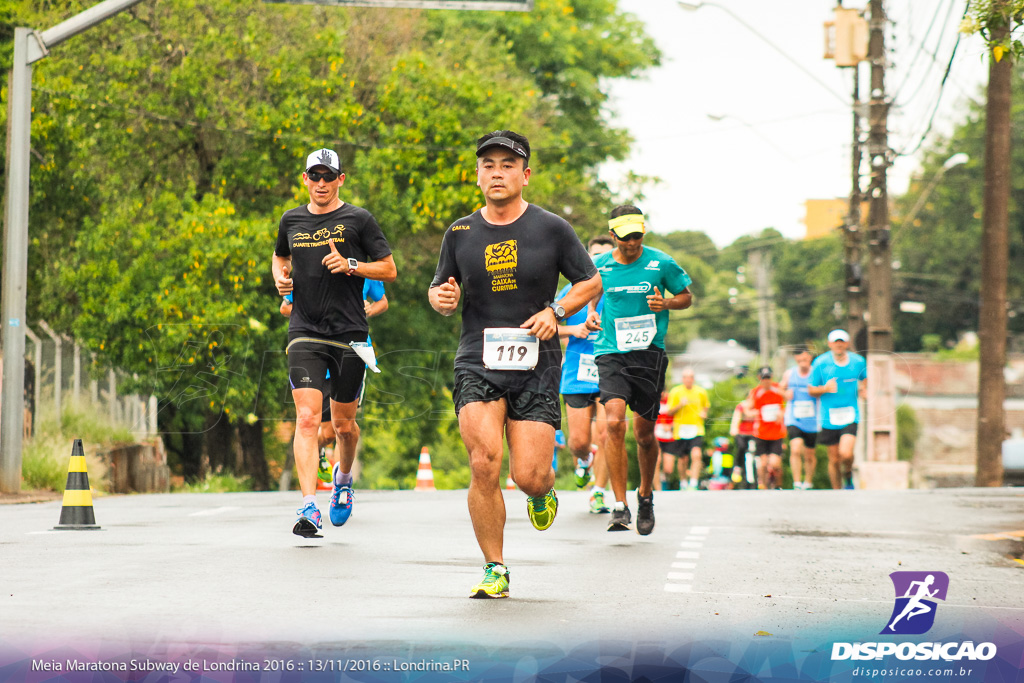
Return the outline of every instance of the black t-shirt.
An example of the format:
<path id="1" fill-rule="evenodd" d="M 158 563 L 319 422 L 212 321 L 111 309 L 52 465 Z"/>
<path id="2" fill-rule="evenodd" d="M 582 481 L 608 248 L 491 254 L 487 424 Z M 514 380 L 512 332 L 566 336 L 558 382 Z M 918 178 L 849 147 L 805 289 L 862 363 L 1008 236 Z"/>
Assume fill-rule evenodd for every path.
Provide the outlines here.
<path id="1" fill-rule="evenodd" d="M 512 388 L 524 384 L 531 374 L 545 375 L 553 370 L 556 380 L 560 372 L 561 348 L 557 335 L 540 343 L 538 363 L 533 371 L 511 370 L 500 371 L 488 370 L 483 367 L 483 329 L 497 327 L 518 327 L 554 301 L 560 272 L 574 285 L 597 274 L 591 258 L 567 221 L 531 203 L 522 216 L 509 225 L 493 225 L 484 220 L 479 211 L 454 222 L 445 233 L 437 267 L 431 287 L 438 286 L 453 276 L 462 288 L 462 331 L 454 368 L 471 370 L 499 386 Z"/>
<path id="2" fill-rule="evenodd" d="M 328 214 L 311 214 L 307 204 L 285 212 L 281 217 L 275 254 L 280 257 L 292 257 L 293 307 L 289 325 L 289 340 L 301 336 L 339 340 L 346 343 L 353 340 L 344 338 L 354 334 L 360 341 L 365 339 L 368 329 L 362 295 L 363 277 L 331 273 L 321 260 L 330 253 L 329 239 L 334 241 L 339 254 L 345 258 L 354 258 L 361 262 L 381 260 L 392 253 L 387 241 L 375 219 L 367 210 L 346 203 Z"/>

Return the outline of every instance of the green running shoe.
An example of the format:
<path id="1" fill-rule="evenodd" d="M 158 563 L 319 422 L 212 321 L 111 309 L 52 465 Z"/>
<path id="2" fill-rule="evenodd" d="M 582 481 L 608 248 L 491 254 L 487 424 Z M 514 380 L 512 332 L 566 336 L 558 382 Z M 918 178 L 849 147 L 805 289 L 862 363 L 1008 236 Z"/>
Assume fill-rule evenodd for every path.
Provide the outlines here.
<path id="1" fill-rule="evenodd" d="M 577 489 L 584 489 L 591 481 L 591 464 L 584 464 L 583 460 L 577 458 L 577 466 L 574 472 L 575 482 Z"/>
<path id="2" fill-rule="evenodd" d="M 326 450 L 322 447 L 319 452 L 318 477 L 321 482 L 328 482 L 332 480 L 332 467 L 326 456 Z"/>
<path id="3" fill-rule="evenodd" d="M 553 488 L 547 494 L 537 497 L 527 497 L 528 513 L 531 521 L 534 527 L 539 530 L 546 530 L 551 526 L 556 516 L 558 503 L 556 494 Z"/>
<path id="4" fill-rule="evenodd" d="M 509 598 L 509 570 L 504 565 L 497 563 L 487 563 L 484 567 L 485 574 L 482 581 L 475 585 L 471 590 L 470 598 L 486 599 Z"/>
<path id="5" fill-rule="evenodd" d="M 611 510 L 606 504 L 604 500 L 604 491 L 596 489 L 592 493 L 590 499 L 590 512 L 593 514 L 598 514 L 609 513 Z"/>

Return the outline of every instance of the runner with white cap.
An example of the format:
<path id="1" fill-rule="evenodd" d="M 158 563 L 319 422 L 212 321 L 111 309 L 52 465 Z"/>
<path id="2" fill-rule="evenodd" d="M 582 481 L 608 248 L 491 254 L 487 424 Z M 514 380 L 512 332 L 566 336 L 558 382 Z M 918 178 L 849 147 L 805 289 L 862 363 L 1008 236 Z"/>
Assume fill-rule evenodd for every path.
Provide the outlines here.
<path id="1" fill-rule="evenodd" d="M 807 391 L 811 396 L 820 398 L 821 429 L 819 433 L 818 443 L 827 447 L 830 479 L 834 489 L 854 489 L 852 478 L 853 461 L 859 417 L 858 399 L 866 387 L 867 368 L 865 359 L 861 355 L 848 351 L 850 338 L 846 330 L 836 329 L 828 334 L 829 351 L 821 355 L 813 362 Z"/>

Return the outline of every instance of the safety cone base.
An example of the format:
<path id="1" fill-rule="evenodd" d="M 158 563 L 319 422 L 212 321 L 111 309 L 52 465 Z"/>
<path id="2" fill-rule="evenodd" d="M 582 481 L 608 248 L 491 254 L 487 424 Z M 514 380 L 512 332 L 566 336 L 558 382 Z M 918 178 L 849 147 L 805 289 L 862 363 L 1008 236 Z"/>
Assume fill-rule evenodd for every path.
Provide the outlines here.
<path id="1" fill-rule="evenodd" d="M 58 525 L 52 530 L 97 530 L 102 528 L 96 524 L 92 502 L 92 495 L 87 472 L 83 446 L 81 439 L 75 439 L 69 465 L 67 481 L 64 493 L 61 514 Z"/>
<path id="2" fill-rule="evenodd" d="M 424 491 L 432 491 L 436 490 L 434 482 L 432 467 L 429 454 L 427 447 L 423 447 L 420 455 L 416 479 L 415 490 Z"/>

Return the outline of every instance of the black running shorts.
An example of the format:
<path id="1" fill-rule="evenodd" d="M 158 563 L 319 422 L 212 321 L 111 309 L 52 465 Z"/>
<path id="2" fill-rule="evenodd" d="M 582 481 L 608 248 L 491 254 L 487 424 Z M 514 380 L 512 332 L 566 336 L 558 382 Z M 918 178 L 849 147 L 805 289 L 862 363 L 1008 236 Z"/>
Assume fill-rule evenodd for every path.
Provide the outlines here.
<path id="1" fill-rule="evenodd" d="M 511 420 L 541 422 L 553 426 L 556 430 L 561 428 L 561 411 L 558 399 L 557 384 L 552 388 L 538 376 L 527 381 L 523 386 L 513 389 L 500 387 L 467 369 L 456 369 L 454 379 L 453 399 L 457 416 L 465 405 L 475 402 L 489 402 L 505 398 L 507 409 L 507 418 Z"/>
<path id="2" fill-rule="evenodd" d="M 821 429 L 818 435 L 817 444 L 825 446 L 831 446 L 839 444 L 842 435 L 847 434 L 856 436 L 858 426 L 856 422 L 838 429 Z"/>
<path id="3" fill-rule="evenodd" d="M 818 436 L 818 432 L 806 432 L 793 425 L 787 426 L 787 436 L 791 441 L 794 439 L 801 439 L 806 447 L 811 448 L 815 448 Z"/>
<path id="4" fill-rule="evenodd" d="M 604 404 L 613 399 L 623 399 L 635 414 L 653 422 L 657 420 L 660 404 L 660 397 L 664 387 L 667 357 L 663 349 L 652 346 L 646 349 L 635 350 L 623 353 L 613 353 L 597 356 L 596 361 L 599 375 L 600 401 Z"/>
<path id="5" fill-rule="evenodd" d="M 781 456 L 783 452 L 783 439 L 774 439 L 768 440 L 754 437 L 755 455 L 765 455 L 772 454 Z"/>
<path id="6" fill-rule="evenodd" d="M 576 409 L 584 409 L 596 404 L 600 393 L 575 394 L 562 394 L 567 406 Z"/>
<path id="7" fill-rule="evenodd" d="M 356 400 L 363 379 L 365 364 L 350 347 L 334 342 L 306 341 L 293 341 L 288 348 L 289 376 L 291 389 L 317 389 L 335 401 L 342 403 L 350 403 Z M 326 378 L 329 369 L 330 379 Z"/>

